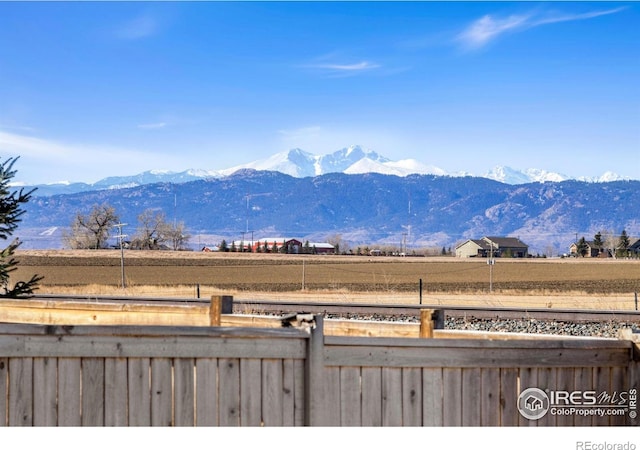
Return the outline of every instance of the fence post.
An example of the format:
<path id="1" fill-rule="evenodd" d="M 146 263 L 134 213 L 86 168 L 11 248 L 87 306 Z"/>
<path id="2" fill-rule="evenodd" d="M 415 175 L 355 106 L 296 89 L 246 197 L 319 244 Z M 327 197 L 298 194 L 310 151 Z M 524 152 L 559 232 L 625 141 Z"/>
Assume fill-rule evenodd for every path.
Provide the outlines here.
<path id="1" fill-rule="evenodd" d="M 314 325 L 311 329 L 310 337 L 308 341 L 305 374 L 305 426 L 321 426 L 327 422 L 327 415 L 328 411 L 323 400 L 324 388 L 324 327 L 322 315 L 314 315 Z"/>
<path id="2" fill-rule="evenodd" d="M 434 309 L 420 309 L 420 329 L 419 338 L 433 338 L 434 323 L 433 319 Z"/>
<path id="3" fill-rule="evenodd" d="M 432 309 L 420 309 L 420 338 L 434 338 L 434 329 L 444 329 L 444 311 L 440 309 L 436 310 Z"/>
<path id="4" fill-rule="evenodd" d="M 221 322 L 221 314 L 231 314 L 233 311 L 233 296 L 222 296 L 214 295 L 211 297 L 210 310 L 210 326 L 220 326 Z"/>

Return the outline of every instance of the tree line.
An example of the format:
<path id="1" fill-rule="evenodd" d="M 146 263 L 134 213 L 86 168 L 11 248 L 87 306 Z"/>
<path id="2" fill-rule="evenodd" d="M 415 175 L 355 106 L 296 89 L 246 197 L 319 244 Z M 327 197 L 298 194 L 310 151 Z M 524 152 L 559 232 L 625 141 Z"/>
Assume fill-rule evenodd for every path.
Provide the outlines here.
<path id="1" fill-rule="evenodd" d="M 120 219 L 114 207 L 108 204 L 93 205 L 92 210 L 87 213 L 78 212 L 72 221 L 69 231 L 64 234 L 63 239 L 67 247 L 73 249 L 105 249 L 116 231 L 120 233 L 124 224 L 120 224 Z M 129 249 L 144 250 L 159 250 L 163 249 L 176 250 L 184 250 L 190 237 L 185 230 L 184 222 L 172 223 L 168 222 L 163 211 L 148 209 L 137 216 L 138 221 L 135 235 L 129 240 L 125 240 L 123 235 L 119 234 L 114 235 Z"/>
<path id="2" fill-rule="evenodd" d="M 607 255 L 605 256 L 626 257 L 632 256 L 630 249 L 631 242 L 626 230 L 622 230 L 619 236 L 617 237 L 612 234 L 605 235 L 601 232 L 596 233 L 591 244 L 590 245 L 583 235 L 576 243 L 576 252 L 578 256 L 585 257 L 589 251 L 590 246 L 598 252 L 595 256 Z"/>

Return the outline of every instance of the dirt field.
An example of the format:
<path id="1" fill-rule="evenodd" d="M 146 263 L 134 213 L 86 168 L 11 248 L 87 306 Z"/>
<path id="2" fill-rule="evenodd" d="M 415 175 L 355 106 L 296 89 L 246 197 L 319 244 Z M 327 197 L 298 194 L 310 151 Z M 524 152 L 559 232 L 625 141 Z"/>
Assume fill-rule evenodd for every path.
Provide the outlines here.
<path id="1" fill-rule="evenodd" d="M 482 259 L 460 259 L 449 257 L 376 257 L 248 254 L 222 253 L 124 251 L 125 290 L 122 286 L 121 251 L 20 251 L 17 256 L 21 266 L 11 278 L 15 280 L 27 279 L 33 274 L 45 275 L 38 293 L 60 293 L 98 295 L 122 294 L 126 295 L 205 298 L 220 293 L 230 294 L 239 299 L 292 300 L 395 303 L 410 304 L 420 302 L 420 279 L 424 304 L 479 304 L 499 306 L 573 307 L 619 309 L 635 309 L 635 292 L 640 291 L 640 260 L 540 259 L 498 259 L 492 268 Z"/>

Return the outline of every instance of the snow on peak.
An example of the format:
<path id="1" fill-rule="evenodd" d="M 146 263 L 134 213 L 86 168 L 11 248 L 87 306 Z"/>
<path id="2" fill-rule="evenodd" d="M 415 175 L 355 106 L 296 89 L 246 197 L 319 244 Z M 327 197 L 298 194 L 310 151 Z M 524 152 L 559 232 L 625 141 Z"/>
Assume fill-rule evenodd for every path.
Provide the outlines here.
<path id="1" fill-rule="evenodd" d="M 558 182 L 567 180 L 569 177 L 560 174 L 539 169 L 527 169 L 523 171 L 506 166 L 496 166 L 484 175 L 484 177 L 490 179 L 504 183 L 513 185 L 530 183 L 535 182 L 544 182 L 553 181 Z"/>
<path id="2" fill-rule="evenodd" d="M 631 179 L 629 177 L 625 177 L 610 171 L 605 171 L 601 176 L 597 177 L 581 177 L 577 179 L 580 181 L 584 181 L 588 182 L 601 183 L 617 181 L 626 181 Z"/>

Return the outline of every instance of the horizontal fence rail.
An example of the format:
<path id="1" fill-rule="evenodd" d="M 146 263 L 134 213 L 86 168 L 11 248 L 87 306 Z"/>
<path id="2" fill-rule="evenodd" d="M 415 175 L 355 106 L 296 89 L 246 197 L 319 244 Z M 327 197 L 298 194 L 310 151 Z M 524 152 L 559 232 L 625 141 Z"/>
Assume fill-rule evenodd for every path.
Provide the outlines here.
<path id="1" fill-rule="evenodd" d="M 328 302 L 241 300 L 233 298 L 235 312 L 251 310 L 260 311 L 265 313 L 302 312 L 314 314 L 376 314 L 419 318 L 420 310 L 425 309 L 441 310 L 446 317 L 462 317 L 516 319 L 523 317 L 542 320 L 549 319 L 578 322 L 615 320 L 632 322 L 640 320 L 640 310 L 599 309 L 535 308 L 512 307 L 422 304 L 414 305 L 349 303 L 351 304 Z M 98 296 L 39 294 L 33 297 L 34 300 L 67 301 L 71 300 L 84 301 L 89 300 L 97 304 L 104 303 L 120 303 L 128 305 L 140 304 L 147 305 L 172 305 L 177 306 L 194 305 L 208 306 L 210 301 L 204 299 L 182 298 L 136 297 Z"/>
<path id="2" fill-rule="evenodd" d="M 60 327 L 25 325 L 0 325 L 0 394 L 0 420 L 0 425 L 21 426 L 250 426 L 304 425 L 304 368 L 308 334 L 297 329 L 279 330 L 173 327 Z"/>
<path id="3" fill-rule="evenodd" d="M 323 316 L 313 316 L 312 321 L 283 328 L 187 326 L 72 326 L 0 323 L 0 425 L 17 426 L 590 426 L 639 425 L 638 419 L 631 416 L 630 391 L 640 388 L 640 371 L 637 339 L 461 339 L 362 337 L 327 335 Z M 603 392 L 627 408 L 622 415 L 555 415 L 550 412 L 540 419 L 528 419 L 518 410 L 520 394 L 527 388 L 536 388 L 550 395 L 555 392 Z"/>

